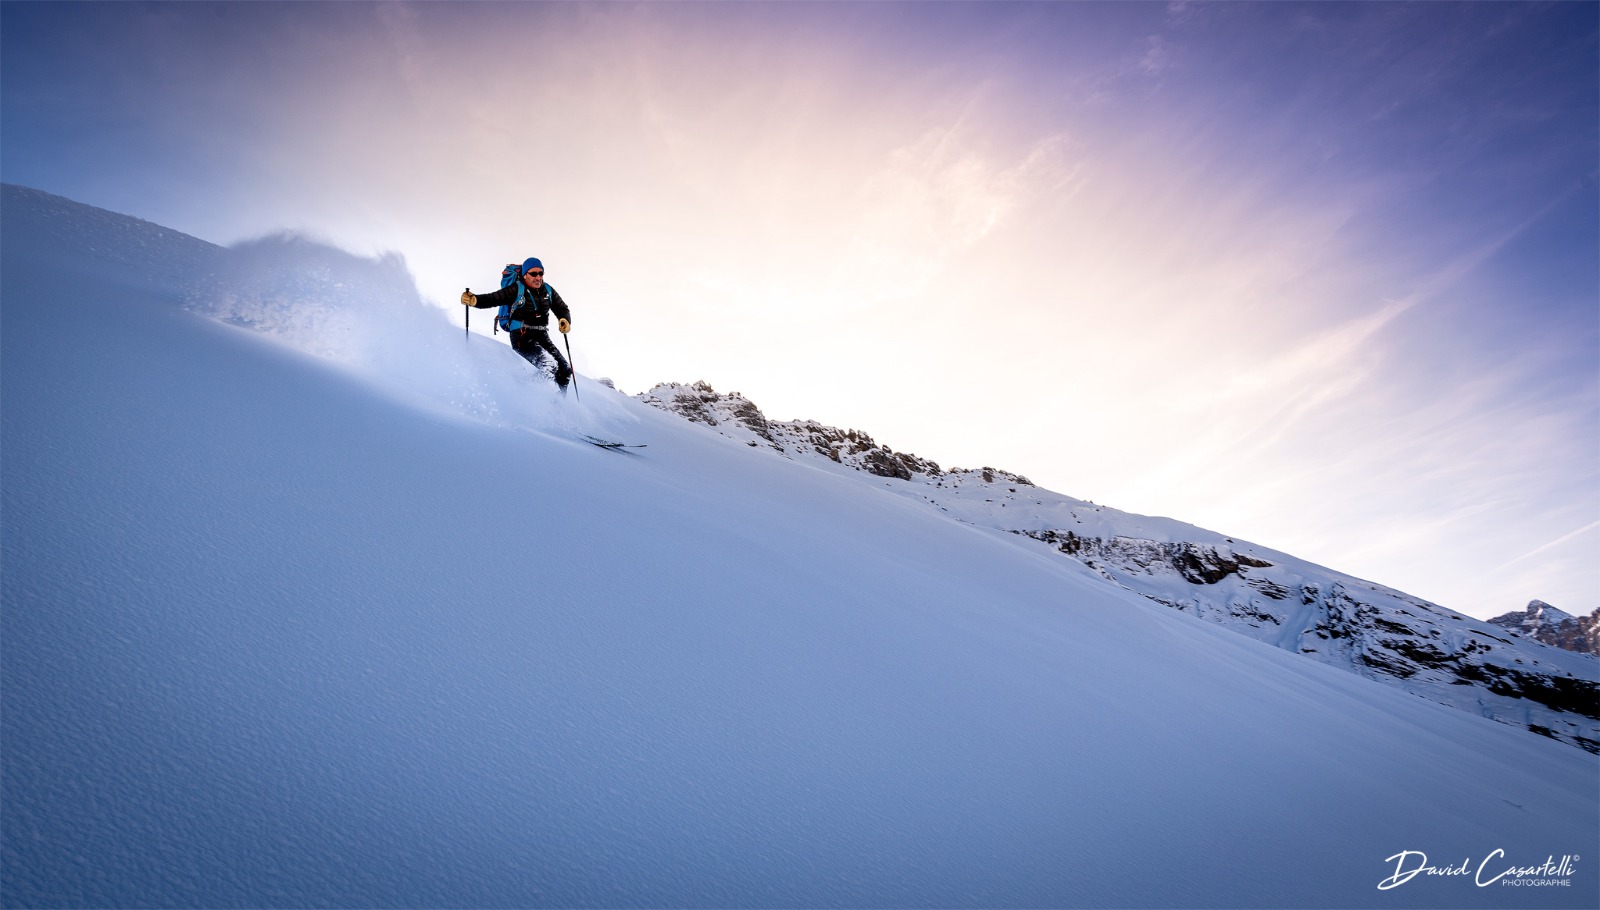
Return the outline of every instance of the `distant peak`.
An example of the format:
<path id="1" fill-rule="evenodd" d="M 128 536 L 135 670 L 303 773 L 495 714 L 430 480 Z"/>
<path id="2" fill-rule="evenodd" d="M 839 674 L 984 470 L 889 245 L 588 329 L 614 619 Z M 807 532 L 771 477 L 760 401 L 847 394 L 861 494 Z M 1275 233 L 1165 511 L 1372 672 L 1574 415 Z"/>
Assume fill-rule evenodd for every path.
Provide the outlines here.
<path id="1" fill-rule="evenodd" d="M 1586 616 L 1576 617 L 1535 598 L 1523 612 L 1511 612 L 1492 618 L 1488 622 L 1528 638 L 1580 653 L 1600 654 L 1600 608 Z"/>

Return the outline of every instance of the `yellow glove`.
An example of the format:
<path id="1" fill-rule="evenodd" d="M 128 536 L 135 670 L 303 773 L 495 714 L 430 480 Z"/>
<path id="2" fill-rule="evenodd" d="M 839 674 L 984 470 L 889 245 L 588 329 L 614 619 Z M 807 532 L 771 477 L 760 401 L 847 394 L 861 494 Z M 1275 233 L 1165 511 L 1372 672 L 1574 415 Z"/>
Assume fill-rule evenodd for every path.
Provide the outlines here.
<path id="1" fill-rule="evenodd" d="M 464 290 L 460 300 L 463 305 L 471 307 L 475 306 L 477 298 L 470 290 Z"/>
<path id="2" fill-rule="evenodd" d="M 558 327 L 560 332 L 564 334 L 569 332 L 571 327 L 570 321 L 565 318 L 560 318 L 558 321 Z"/>

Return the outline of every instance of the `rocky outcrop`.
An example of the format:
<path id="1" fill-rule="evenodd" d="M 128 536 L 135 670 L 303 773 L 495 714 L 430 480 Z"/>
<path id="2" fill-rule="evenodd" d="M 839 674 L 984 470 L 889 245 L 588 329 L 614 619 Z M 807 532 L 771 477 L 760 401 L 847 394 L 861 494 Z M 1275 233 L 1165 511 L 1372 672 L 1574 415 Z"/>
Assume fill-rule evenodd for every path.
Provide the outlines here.
<path id="1" fill-rule="evenodd" d="M 1514 612 L 1491 618 L 1489 622 L 1522 636 L 1571 651 L 1600 656 L 1600 607 L 1586 616 L 1573 616 L 1535 599 L 1523 612 Z"/>
<path id="2" fill-rule="evenodd" d="M 908 453 L 898 452 L 874 440 L 869 434 L 853 429 L 840 429 L 809 420 L 771 421 L 751 402 L 738 392 L 720 393 L 703 380 L 690 384 L 664 383 L 636 397 L 643 402 L 717 429 L 754 447 L 767 446 L 780 453 L 794 455 L 813 453 L 874 476 L 911 481 L 916 478 L 942 479 L 952 475 L 974 473 L 983 477 L 985 483 L 1004 482 L 1031 486 L 1025 477 L 989 467 L 970 471 L 960 468 L 944 471 L 936 462 Z"/>
<path id="3" fill-rule="evenodd" d="M 691 384 L 668 383 L 659 385 L 636 397 L 648 404 L 679 415 L 691 421 L 713 427 L 730 424 L 742 427 L 771 442 L 771 437 L 766 418 L 755 405 L 735 392 L 725 395 L 717 393 L 707 382 L 699 381 Z"/>
<path id="4" fill-rule="evenodd" d="M 856 466 L 875 476 L 911 480 L 914 476 L 941 477 L 945 473 L 937 463 L 908 453 L 898 453 L 887 446 L 877 443 L 871 436 L 856 430 L 842 430 L 810 421 L 796 421 L 780 425 L 780 434 L 798 446 L 806 446 L 836 463 Z"/>
<path id="5" fill-rule="evenodd" d="M 1016 532 L 1056 545 L 1061 552 L 1078 557 L 1091 566 L 1096 558 L 1113 560 L 1149 572 L 1158 565 L 1172 570 L 1185 580 L 1198 585 L 1213 585 L 1231 576 L 1241 576 L 1250 568 L 1269 568 L 1271 563 L 1246 555 L 1237 554 L 1227 547 L 1207 546 L 1189 542 L 1160 542 L 1119 537 L 1109 540 L 1081 537 L 1072 531 L 1043 530 Z M 1288 596 L 1287 590 L 1275 585 L 1268 585 L 1263 592 L 1278 600 Z"/>

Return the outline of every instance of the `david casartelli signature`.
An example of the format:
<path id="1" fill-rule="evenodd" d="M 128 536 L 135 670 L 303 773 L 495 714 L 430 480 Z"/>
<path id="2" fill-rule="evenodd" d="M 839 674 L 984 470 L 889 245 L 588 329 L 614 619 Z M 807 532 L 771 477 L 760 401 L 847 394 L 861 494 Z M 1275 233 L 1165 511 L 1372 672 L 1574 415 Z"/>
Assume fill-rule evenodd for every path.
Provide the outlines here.
<path id="1" fill-rule="evenodd" d="M 1534 887 L 1569 886 L 1579 857 L 1575 855 L 1549 856 L 1542 862 L 1523 867 L 1505 862 L 1506 851 L 1497 848 L 1474 867 L 1470 858 L 1464 859 L 1458 864 L 1439 866 L 1431 865 L 1425 852 L 1407 850 L 1388 857 L 1384 862 L 1395 863 L 1395 873 L 1378 883 L 1378 890 L 1389 890 L 1405 884 L 1418 876 L 1463 877 L 1470 876 L 1477 887 L 1488 887 L 1492 885 Z"/>

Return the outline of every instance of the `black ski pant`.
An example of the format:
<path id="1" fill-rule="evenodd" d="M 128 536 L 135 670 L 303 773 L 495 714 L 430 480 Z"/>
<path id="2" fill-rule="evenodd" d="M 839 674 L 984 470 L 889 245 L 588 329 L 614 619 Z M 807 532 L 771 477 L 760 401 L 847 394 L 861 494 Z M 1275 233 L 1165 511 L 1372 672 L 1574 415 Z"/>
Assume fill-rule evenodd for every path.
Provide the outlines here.
<path id="1" fill-rule="evenodd" d="M 555 366 L 555 378 L 558 383 L 564 385 L 571 372 L 569 366 L 550 337 L 547 330 L 540 328 L 520 328 L 509 333 L 512 348 L 537 368 L 546 369 L 546 355 L 553 359 Z"/>

